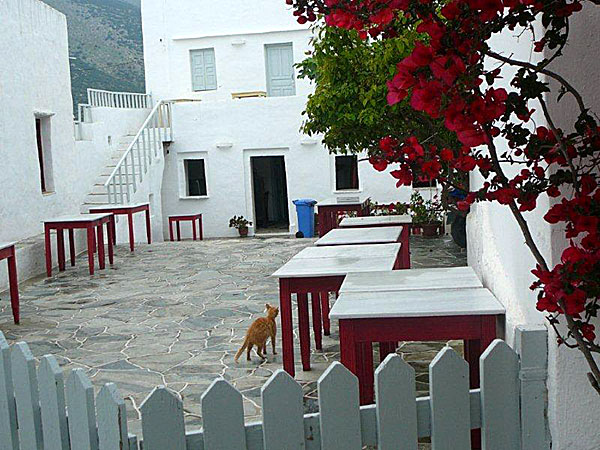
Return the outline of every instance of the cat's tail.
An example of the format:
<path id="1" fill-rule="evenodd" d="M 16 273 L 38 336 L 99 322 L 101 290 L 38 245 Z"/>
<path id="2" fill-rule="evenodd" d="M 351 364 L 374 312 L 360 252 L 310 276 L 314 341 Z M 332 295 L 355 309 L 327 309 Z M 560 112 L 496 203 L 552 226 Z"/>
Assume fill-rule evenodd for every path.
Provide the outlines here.
<path id="1" fill-rule="evenodd" d="M 248 346 L 249 342 L 249 338 L 247 335 L 246 337 L 243 344 L 239 350 L 237 352 L 234 358 L 234 361 L 237 363 L 240 356 L 243 352 Z"/>

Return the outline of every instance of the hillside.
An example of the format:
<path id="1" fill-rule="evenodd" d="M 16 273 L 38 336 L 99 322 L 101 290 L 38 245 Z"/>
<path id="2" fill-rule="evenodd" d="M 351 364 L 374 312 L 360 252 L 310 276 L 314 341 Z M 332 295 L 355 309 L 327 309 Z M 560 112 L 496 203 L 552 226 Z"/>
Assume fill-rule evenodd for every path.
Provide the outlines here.
<path id="1" fill-rule="evenodd" d="M 42 0 L 66 15 L 68 24 L 72 87 L 74 105 L 86 102 L 86 88 L 93 88 L 117 91 L 127 91 L 144 92 L 144 76 L 141 22 L 139 0 Z"/>

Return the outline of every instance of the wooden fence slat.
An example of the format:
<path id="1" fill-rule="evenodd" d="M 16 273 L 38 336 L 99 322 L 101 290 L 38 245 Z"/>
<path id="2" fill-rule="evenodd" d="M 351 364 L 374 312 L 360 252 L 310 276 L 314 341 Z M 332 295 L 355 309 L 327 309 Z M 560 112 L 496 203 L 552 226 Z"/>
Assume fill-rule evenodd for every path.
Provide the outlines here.
<path id="1" fill-rule="evenodd" d="M 431 425 L 432 429 L 431 438 L 433 450 L 467 450 L 471 449 L 470 436 L 470 425 L 469 376 L 469 365 L 452 348 L 446 347 L 438 353 L 429 366 L 429 370 L 431 401 Z"/>
<path id="2" fill-rule="evenodd" d="M 183 413 L 183 405 L 180 399 L 172 392 L 162 385 L 154 389 L 141 405 L 142 420 L 143 450 L 186 450 L 184 418 Z"/>
<path id="3" fill-rule="evenodd" d="M 204 434 L 204 446 L 206 450 L 246 450 L 246 442 L 244 422 L 243 402 L 241 394 L 229 383 L 221 378 L 214 381 L 201 397 L 201 404 Z"/>
<path id="4" fill-rule="evenodd" d="M 484 450 L 520 450 L 519 389 L 518 373 L 520 368 L 517 354 L 502 340 L 497 339 L 489 346 L 480 358 L 481 390 L 482 444 Z"/>
<path id="5" fill-rule="evenodd" d="M 333 362 L 318 380 L 318 389 L 320 420 L 321 448 L 329 450 L 358 450 L 362 449 L 359 403 L 359 394 L 358 379 L 346 368 L 340 362 Z"/>
<path id="6" fill-rule="evenodd" d="M 93 387 L 84 370 L 79 368 L 73 369 L 67 380 L 66 389 L 69 422 L 68 420 L 71 449 L 84 450 L 98 450 L 98 437 L 96 424 L 94 394 Z"/>
<path id="7" fill-rule="evenodd" d="M 101 389 L 96 399 L 99 447 L 103 450 L 122 450 L 127 448 L 128 438 L 128 431 L 126 410 L 125 403 L 119 393 L 115 384 L 111 383 L 107 383 Z"/>
<path id="8" fill-rule="evenodd" d="M 546 416 L 546 399 L 547 357 L 548 353 L 547 346 L 547 330 L 542 326 L 517 326 L 515 337 L 515 348 L 520 357 L 520 374 L 521 438 L 523 450 L 538 450 L 551 448 Z"/>
<path id="9" fill-rule="evenodd" d="M 263 441 L 265 450 L 279 450 L 283 448 L 287 450 L 304 449 L 303 395 L 301 386 L 284 370 L 278 369 L 261 388 L 263 415 Z"/>
<path id="10" fill-rule="evenodd" d="M 19 450 L 19 446 L 14 391 L 12 377 L 10 348 L 2 332 L 0 330 L 0 448 L 8 450 Z"/>
<path id="11" fill-rule="evenodd" d="M 69 439 L 68 428 L 65 405 L 65 396 L 63 374 L 54 356 L 50 355 L 46 355 L 41 358 L 38 370 L 38 382 L 44 445 L 44 450 L 69 450 Z"/>
<path id="12" fill-rule="evenodd" d="M 389 354 L 375 372 L 375 384 L 377 423 L 377 441 L 379 450 L 417 450 L 418 443 L 417 432 L 417 419 L 415 373 L 414 369 L 397 354 Z"/>
<path id="13" fill-rule="evenodd" d="M 34 358 L 26 343 L 20 342 L 13 345 L 11 351 L 11 362 L 19 432 L 20 446 L 21 450 L 37 450 L 43 448 L 43 441 L 41 419 L 36 371 Z"/>

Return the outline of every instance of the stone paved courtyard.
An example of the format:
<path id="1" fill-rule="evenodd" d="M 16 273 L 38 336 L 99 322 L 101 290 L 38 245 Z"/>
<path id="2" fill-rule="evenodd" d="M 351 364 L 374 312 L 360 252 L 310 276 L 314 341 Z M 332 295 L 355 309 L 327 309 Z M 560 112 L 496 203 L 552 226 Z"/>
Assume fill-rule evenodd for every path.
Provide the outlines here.
<path id="1" fill-rule="evenodd" d="M 251 363 L 241 358 L 239 364 L 233 363 L 233 356 L 241 344 L 246 330 L 255 318 L 262 315 L 267 302 L 278 305 L 277 281 L 268 276 L 304 247 L 312 244 L 313 240 L 273 237 L 267 238 L 169 242 L 138 246 L 134 255 L 123 244 L 117 248 L 114 267 L 90 277 L 82 256 L 77 266 L 48 279 L 38 278 L 21 285 L 22 325 L 13 325 L 6 293 L 0 294 L 0 328 L 10 342 L 27 341 L 35 357 L 52 353 L 66 371 L 77 367 L 85 369 L 97 389 L 107 382 L 115 382 L 126 400 L 131 433 L 140 433 L 139 405 L 154 386 L 162 384 L 179 393 L 183 398 L 188 430 L 201 427 L 200 396 L 216 377 L 223 376 L 243 393 L 246 421 L 258 420 L 260 416 L 260 388 L 272 373 L 281 366 L 281 354 L 272 356 L 269 345 L 267 361 L 262 363 L 255 354 Z M 415 236 L 411 239 L 413 268 L 466 265 L 466 255 L 448 238 L 425 239 Z M 331 361 L 339 360 L 338 328 L 332 323 L 331 337 L 324 336 L 323 351 L 312 353 L 313 371 L 303 372 L 297 365 L 297 378 L 305 391 L 305 411 L 316 411 L 316 381 Z M 427 365 L 445 343 L 402 343 L 398 350 L 416 369 L 419 394 L 427 392 Z M 280 354 L 279 334 L 277 345 Z"/>

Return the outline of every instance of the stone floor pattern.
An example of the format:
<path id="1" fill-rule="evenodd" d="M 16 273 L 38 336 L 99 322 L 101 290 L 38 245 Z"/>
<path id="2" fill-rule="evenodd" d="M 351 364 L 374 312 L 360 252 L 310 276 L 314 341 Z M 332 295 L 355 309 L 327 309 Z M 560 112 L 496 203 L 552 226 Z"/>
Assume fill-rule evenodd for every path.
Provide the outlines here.
<path id="1" fill-rule="evenodd" d="M 237 365 L 232 360 L 243 339 L 246 330 L 255 318 L 263 314 L 265 302 L 278 305 L 277 281 L 268 276 L 305 246 L 312 244 L 313 240 L 274 237 L 265 239 L 229 239 L 171 242 L 141 245 L 131 254 L 124 244 L 117 248 L 114 266 L 90 278 L 83 256 L 76 266 L 49 278 L 40 278 L 21 284 L 22 325 L 18 326 L 12 324 L 6 293 L 0 294 L 0 328 L 10 343 L 26 340 L 36 358 L 51 352 L 67 372 L 73 368 L 84 368 L 98 390 L 105 382 L 115 382 L 127 403 L 130 433 L 140 433 L 139 406 L 154 386 L 165 385 L 183 397 L 187 430 L 201 427 L 200 399 L 203 392 L 216 377 L 223 376 L 243 393 L 246 421 L 260 420 L 261 410 L 260 388 L 269 376 L 281 366 L 281 354 L 273 356 L 268 346 L 268 360 L 261 363 L 255 353 L 251 364 L 242 357 Z M 411 241 L 413 268 L 466 265 L 466 255 L 448 238 L 427 239 L 414 236 Z M 304 372 L 297 366 L 297 378 L 304 388 L 306 413 L 317 410 L 317 380 L 331 361 L 340 360 L 337 327 L 333 323 L 331 336 L 324 338 L 323 352 L 312 352 L 312 371 Z M 402 343 L 398 350 L 416 369 L 419 395 L 427 392 L 428 364 L 445 343 Z M 279 335 L 277 345 L 280 354 Z"/>

